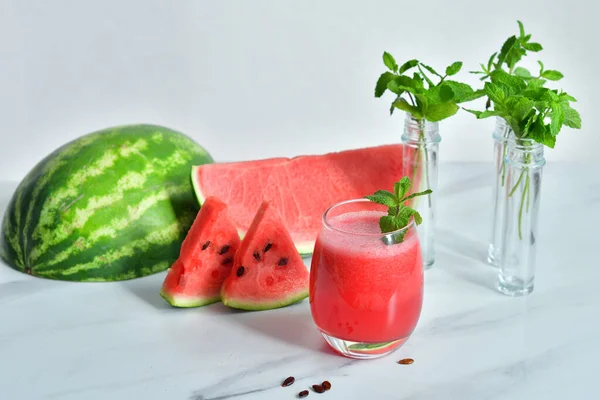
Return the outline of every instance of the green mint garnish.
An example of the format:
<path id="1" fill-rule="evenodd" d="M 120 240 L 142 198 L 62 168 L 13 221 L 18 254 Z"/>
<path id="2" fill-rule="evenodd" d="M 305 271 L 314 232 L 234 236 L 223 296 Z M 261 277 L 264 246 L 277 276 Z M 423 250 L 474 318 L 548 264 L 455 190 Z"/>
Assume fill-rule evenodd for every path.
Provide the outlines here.
<path id="1" fill-rule="evenodd" d="M 373 195 L 365 196 L 368 199 L 373 202 L 384 205 L 388 207 L 388 215 L 381 217 L 379 223 L 380 228 L 382 233 L 389 233 L 403 228 L 409 224 L 411 216 L 419 226 L 422 222 L 422 217 L 417 211 L 403 204 L 408 200 L 418 196 L 427 195 L 433 192 L 430 189 L 420 192 L 407 195 L 410 189 L 411 183 L 409 177 L 404 177 L 394 185 L 394 193 L 384 190 L 378 190 Z"/>
<path id="2" fill-rule="evenodd" d="M 481 71 L 471 72 L 483 75 L 481 79 L 485 81 L 483 90 L 488 99 L 485 111 L 467 110 L 480 119 L 496 116 L 503 118 L 511 128 L 518 138 L 528 138 L 551 148 L 555 147 L 556 137 L 564 125 L 577 129 L 581 129 L 581 118 L 578 112 L 571 107 L 571 102 L 576 102 L 575 98 L 563 91 L 550 89 L 543 86 L 549 81 L 557 81 L 563 78 L 563 74 L 555 70 L 546 70 L 542 61 L 537 61 L 540 67 L 538 75 L 534 76 L 530 71 L 516 64 L 529 52 L 538 52 L 543 49 L 540 43 L 530 42 L 531 34 L 526 34 L 522 23 L 518 20 L 519 28 L 519 36 L 513 35 L 505 41 L 499 53 L 493 53 L 486 65 L 481 64 Z M 493 110 L 489 109 L 493 103 Z"/>
<path id="3" fill-rule="evenodd" d="M 415 59 L 407 61 L 399 67 L 393 56 L 387 52 L 383 52 L 383 61 L 388 70 L 379 77 L 375 89 L 375 97 L 380 97 L 388 90 L 396 96 L 389 111 L 391 115 L 396 107 L 407 112 L 415 118 L 436 122 L 447 118 L 455 114 L 459 108 L 458 104 L 476 99 L 485 95 L 483 91 L 475 91 L 468 85 L 448 78 L 458 73 L 462 67 L 462 62 L 458 61 L 453 63 L 446 68 L 443 75 L 431 67 Z M 413 74 L 408 73 L 412 70 Z"/>

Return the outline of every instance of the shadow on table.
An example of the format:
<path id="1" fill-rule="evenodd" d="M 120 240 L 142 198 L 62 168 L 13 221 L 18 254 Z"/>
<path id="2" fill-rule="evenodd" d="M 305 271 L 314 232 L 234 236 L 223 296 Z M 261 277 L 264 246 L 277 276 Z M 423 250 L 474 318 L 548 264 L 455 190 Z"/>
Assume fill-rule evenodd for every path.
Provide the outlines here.
<path id="1" fill-rule="evenodd" d="M 319 352 L 324 352 L 334 354 L 329 349 L 314 323 L 311 316 L 308 305 L 308 300 L 304 300 L 303 302 L 283 308 L 267 311 L 247 312 L 246 315 L 240 315 L 235 318 L 236 323 L 242 324 L 246 328 L 254 331 L 269 338 Z"/>
<path id="2" fill-rule="evenodd" d="M 173 308 L 160 296 L 160 291 L 165 275 L 161 273 L 142 278 L 125 281 L 121 281 L 121 285 L 127 290 L 144 302 L 153 307 L 160 310 Z"/>
<path id="3" fill-rule="evenodd" d="M 438 268 L 458 278 L 473 284 L 496 292 L 496 282 L 497 272 L 495 268 L 485 263 L 474 263 L 470 258 L 441 249 L 437 251 L 439 257 L 433 268 Z"/>
<path id="4" fill-rule="evenodd" d="M 435 240 L 440 246 L 446 248 L 454 253 L 458 253 L 462 256 L 467 257 L 482 263 L 482 266 L 490 266 L 486 263 L 488 244 L 483 242 L 471 239 L 452 230 L 448 230 L 440 228 L 437 230 Z"/>

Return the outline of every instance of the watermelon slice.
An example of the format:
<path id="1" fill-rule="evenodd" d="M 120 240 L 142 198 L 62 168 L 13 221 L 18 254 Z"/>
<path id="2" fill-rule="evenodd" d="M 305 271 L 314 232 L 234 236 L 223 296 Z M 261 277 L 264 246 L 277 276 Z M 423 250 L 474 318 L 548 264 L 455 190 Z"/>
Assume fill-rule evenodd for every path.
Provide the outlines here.
<path id="1" fill-rule="evenodd" d="M 220 300 L 220 290 L 223 282 L 230 272 L 233 264 L 235 254 L 240 245 L 240 239 L 235 226 L 228 214 L 227 206 L 220 200 L 210 196 L 203 204 L 182 244 L 179 257 L 169 270 L 161 290 L 161 296 L 170 304 L 177 307 L 195 307 L 210 304 Z"/>
<path id="2" fill-rule="evenodd" d="M 309 273 L 288 232 L 276 208 L 271 203 L 264 201 L 260 207 L 235 257 L 234 265 L 221 290 L 221 297 L 224 304 L 230 307 L 248 310 L 263 310 L 284 307 L 308 297 L 309 285 Z"/>
<path id="3" fill-rule="evenodd" d="M 317 155 L 301 156 L 293 158 L 276 158 L 253 161 L 224 163 L 196 166 L 192 168 L 192 180 L 198 200 L 202 204 L 208 196 L 216 196 L 229 205 L 230 214 L 242 238 L 247 233 L 254 215 L 252 211 L 259 208 L 263 200 L 270 201 L 279 211 L 296 247 L 301 254 L 311 254 L 321 223 L 322 214 L 330 206 L 337 202 L 354 198 L 359 198 L 381 189 L 393 190 L 394 183 L 402 177 L 402 145 L 386 145 L 381 146 Z"/>

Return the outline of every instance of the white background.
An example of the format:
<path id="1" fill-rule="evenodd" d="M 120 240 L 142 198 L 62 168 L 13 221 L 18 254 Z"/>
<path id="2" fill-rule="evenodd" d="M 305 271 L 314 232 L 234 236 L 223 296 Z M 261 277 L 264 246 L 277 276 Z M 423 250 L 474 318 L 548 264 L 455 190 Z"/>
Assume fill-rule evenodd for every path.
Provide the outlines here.
<path id="1" fill-rule="evenodd" d="M 597 41 L 600 37 L 598 1 L 466 1 L 462 0 L 394 1 L 325 0 L 283 1 L 87 0 L 0 0 L 0 179 L 20 179 L 44 156 L 65 142 L 91 131 L 119 124 L 143 122 L 161 124 L 184 132 L 203 144 L 217 160 L 236 160 L 326 152 L 399 141 L 403 122 L 401 115 L 388 116 L 390 98 L 374 99 L 373 90 L 376 79 L 384 69 L 380 55 L 387 49 L 400 61 L 416 57 L 439 69 L 456 60 L 463 60 L 467 70 L 476 68 L 510 35 L 518 32 L 516 18 L 524 21 L 527 30 L 546 48 L 539 54 L 548 68 L 557 69 L 566 74 L 560 85 L 580 100 L 576 106 L 582 114 L 584 128 L 580 131 L 565 129 L 558 138 L 557 149 L 546 152 L 549 160 L 591 160 L 600 142 L 598 119 L 591 111 L 600 68 Z M 490 160 L 492 120 L 478 121 L 465 112 L 441 124 L 441 160 Z M 476 78 L 462 73 L 462 78 L 476 84 Z"/>

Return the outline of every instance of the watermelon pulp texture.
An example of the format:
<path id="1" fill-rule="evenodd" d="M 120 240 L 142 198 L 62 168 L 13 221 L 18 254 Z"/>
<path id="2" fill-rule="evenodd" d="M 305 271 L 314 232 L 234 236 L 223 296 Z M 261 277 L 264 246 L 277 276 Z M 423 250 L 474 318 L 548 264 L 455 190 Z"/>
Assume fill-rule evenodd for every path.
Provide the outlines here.
<path id="1" fill-rule="evenodd" d="M 224 304 L 231 307 L 249 310 L 263 310 L 284 307 L 308 297 L 309 281 L 309 273 L 293 243 L 276 208 L 267 202 L 263 202 L 256 215 L 236 254 L 232 270 L 222 286 L 221 297 Z"/>
<path id="2" fill-rule="evenodd" d="M 169 270 L 161 290 L 161 296 L 173 306 L 182 307 L 195 307 L 210 304 L 220 300 L 220 291 L 223 282 L 230 272 L 234 261 L 234 256 L 240 245 L 240 240 L 235 226 L 228 215 L 227 206 L 216 198 L 212 197 L 206 200 L 182 244 L 179 258 Z"/>
<path id="3" fill-rule="evenodd" d="M 216 196 L 229 205 L 230 213 L 242 237 L 247 233 L 254 215 L 252 211 L 258 208 L 263 200 L 270 201 L 279 212 L 300 254 L 312 254 L 317 235 L 320 229 L 322 216 L 328 207 L 340 201 L 363 197 L 381 189 L 393 191 L 394 183 L 402 177 L 402 145 L 386 145 L 319 155 L 301 156 L 293 158 L 276 158 L 253 161 L 211 164 L 193 167 L 192 180 L 200 204 L 209 196 Z"/>
<path id="4" fill-rule="evenodd" d="M 198 210 L 189 176 L 190 166 L 214 161 L 210 155 L 199 145 L 181 133 L 163 127 L 151 125 L 127 125 L 90 133 L 64 145 L 49 155 L 35 166 L 18 186 L 5 213 L 0 241 L 0 256 L 15 269 L 40 277 L 74 281 L 111 281 L 135 278 L 165 270 L 177 259 L 182 241 Z"/>

